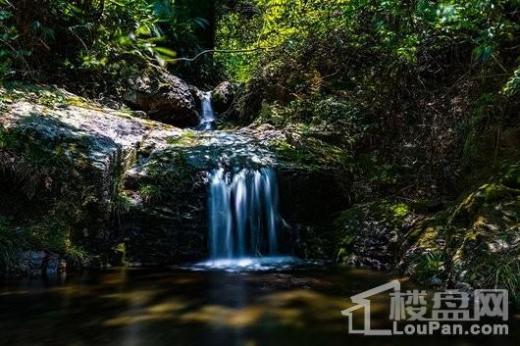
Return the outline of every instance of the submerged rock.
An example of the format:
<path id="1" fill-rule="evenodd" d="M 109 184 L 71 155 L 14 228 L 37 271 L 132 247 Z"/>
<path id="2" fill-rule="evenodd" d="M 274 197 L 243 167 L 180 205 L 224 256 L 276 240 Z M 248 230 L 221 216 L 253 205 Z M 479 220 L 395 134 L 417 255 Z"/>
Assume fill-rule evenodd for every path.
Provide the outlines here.
<path id="1" fill-rule="evenodd" d="M 10 273 L 14 275 L 24 275 L 32 277 L 37 277 L 41 276 L 54 277 L 60 274 L 66 274 L 66 261 L 58 255 L 44 251 L 23 251 L 18 254 L 15 260 L 16 264 L 13 268 L 10 268 Z"/>

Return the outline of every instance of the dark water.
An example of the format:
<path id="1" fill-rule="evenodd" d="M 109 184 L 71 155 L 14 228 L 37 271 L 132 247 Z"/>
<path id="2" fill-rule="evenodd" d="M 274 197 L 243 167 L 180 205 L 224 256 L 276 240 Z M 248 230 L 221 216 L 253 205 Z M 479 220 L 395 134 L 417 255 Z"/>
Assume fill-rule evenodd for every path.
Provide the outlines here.
<path id="1" fill-rule="evenodd" d="M 346 322 L 340 311 L 351 306 L 348 297 L 393 279 L 389 275 L 360 270 L 342 270 L 328 271 L 312 270 L 289 273 L 194 272 L 179 270 L 164 271 L 116 269 L 103 274 L 87 274 L 70 277 L 62 283 L 39 280 L 27 280 L 3 285 L 0 294 L 0 345 L 68 345 L 72 346 L 93 345 L 99 346 L 112 345 L 248 345 L 320 345 L 438 345 L 442 343 L 459 346 L 476 345 L 520 345 L 518 322 L 513 322 L 510 336 L 494 337 L 365 337 L 348 335 Z M 373 328 L 388 318 L 388 303 L 379 299 L 373 306 L 374 315 Z"/>

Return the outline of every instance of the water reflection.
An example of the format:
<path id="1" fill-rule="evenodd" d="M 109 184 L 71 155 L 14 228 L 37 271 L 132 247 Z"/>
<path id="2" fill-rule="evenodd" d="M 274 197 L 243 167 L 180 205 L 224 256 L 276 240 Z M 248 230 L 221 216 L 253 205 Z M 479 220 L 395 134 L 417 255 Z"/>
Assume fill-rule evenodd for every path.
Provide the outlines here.
<path id="1" fill-rule="evenodd" d="M 349 336 L 346 331 L 346 322 L 340 314 L 341 310 L 350 307 L 349 296 L 388 281 L 392 278 L 385 274 L 357 270 L 277 272 L 230 272 L 220 271 L 204 272 L 184 271 L 115 270 L 105 273 L 70 277 L 64 284 L 39 281 L 22 281 L 5 285 L 0 293 L 0 345 L 98 345 L 272 345 L 414 345 L 420 342 L 424 345 L 433 345 L 443 341 L 453 345 L 518 345 L 518 332 L 512 327 L 513 336 L 506 337 L 468 338 L 425 337 L 411 338 L 372 338 Z M 385 323 L 388 313 L 388 302 L 381 296 L 372 303 L 374 315 L 374 326 Z"/>

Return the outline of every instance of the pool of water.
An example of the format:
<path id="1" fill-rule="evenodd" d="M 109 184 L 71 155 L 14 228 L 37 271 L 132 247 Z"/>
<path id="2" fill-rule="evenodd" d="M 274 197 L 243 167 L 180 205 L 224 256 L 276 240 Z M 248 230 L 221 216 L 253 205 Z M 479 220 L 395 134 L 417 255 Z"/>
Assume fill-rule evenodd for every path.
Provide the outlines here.
<path id="1" fill-rule="evenodd" d="M 348 297 L 393 279 L 391 275 L 376 272 L 346 269 L 323 270 L 316 267 L 304 270 L 278 270 L 242 271 L 236 270 L 237 263 L 206 263 L 187 268 L 174 268 L 170 270 L 130 269 L 116 269 L 103 273 L 88 273 L 71 276 L 64 280 L 26 280 L 4 283 L 0 291 L 0 345 L 68 345 L 72 346 L 95 345 L 153 346 L 158 345 L 244 345 L 248 346 L 279 345 L 397 345 L 437 345 L 441 343 L 460 346 L 477 345 L 516 345 L 520 343 L 518 323 L 513 321 L 512 335 L 505 337 L 365 337 L 349 335 L 345 318 L 341 314 L 342 310 L 352 306 Z M 373 303 L 373 327 L 385 324 L 388 318 L 388 301 L 377 297 Z M 252 263 L 243 263 L 246 268 Z"/>
<path id="2" fill-rule="evenodd" d="M 304 261 L 296 257 L 288 256 L 267 256 L 265 257 L 245 257 L 233 259 L 215 259 L 197 263 L 183 267 L 187 270 L 202 271 L 215 271 L 238 272 L 282 272 L 304 270 L 309 270 L 312 268 L 321 269 L 323 265 L 323 262 L 317 261 Z"/>

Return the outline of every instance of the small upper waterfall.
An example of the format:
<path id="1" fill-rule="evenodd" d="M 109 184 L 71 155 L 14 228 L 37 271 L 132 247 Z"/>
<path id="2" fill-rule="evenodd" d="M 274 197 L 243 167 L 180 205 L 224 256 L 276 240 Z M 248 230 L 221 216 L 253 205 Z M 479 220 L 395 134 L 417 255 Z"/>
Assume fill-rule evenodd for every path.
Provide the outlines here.
<path id="1" fill-rule="evenodd" d="M 251 169 L 243 169 L 236 172 L 226 172 L 224 168 L 220 168 L 210 173 L 209 214 L 209 235 L 210 255 L 212 259 L 226 259 L 250 257 L 255 257 L 265 255 L 276 255 L 278 251 L 278 195 L 275 171 L 271 168 Z"/>
<path id="2" fill-rule="evenodd" d="M 202 107 L 202 117 L 200 122 L 198 126 L 198 130 L 213 130 L 215 126 L 215 116 L 212 105 L 211 96 L 211 92 L 204 92 L 201 99 Z"/>

